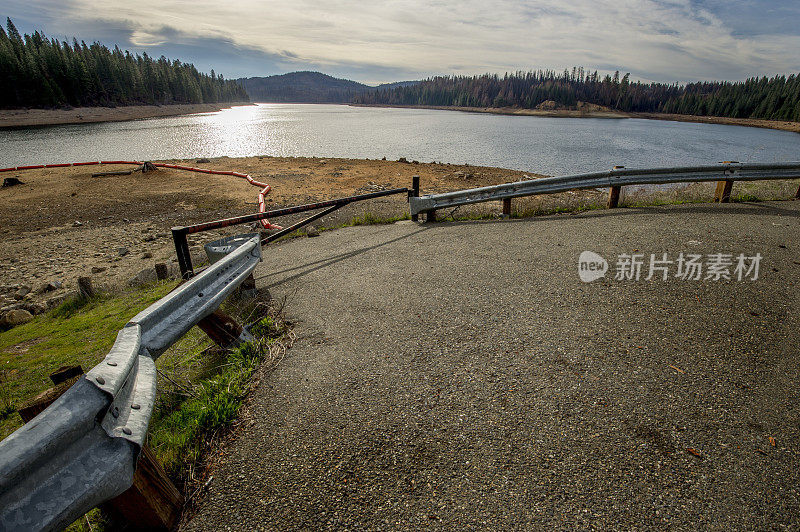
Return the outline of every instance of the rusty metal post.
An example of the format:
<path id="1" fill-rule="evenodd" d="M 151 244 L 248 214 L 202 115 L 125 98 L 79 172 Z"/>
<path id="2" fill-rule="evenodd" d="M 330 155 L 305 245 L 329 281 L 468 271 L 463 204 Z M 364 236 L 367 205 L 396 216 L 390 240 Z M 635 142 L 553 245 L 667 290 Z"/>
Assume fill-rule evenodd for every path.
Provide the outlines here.
<path id="1" fill-rule="evenodd" d="M 187 234 L 183 227 L 172 227 L 172 233 L 182 280 L 188 279 L 194 276 L 194 275 L 190 252 L 188 244 Z"/>
<path id="2" fill-rule="evenodd" d="M 412 178 L 412 189 L 410 192 L 410 197 L 419 197 L 420 193 L 420 176 L 415 174 Z M 418 214 L 411 215 L 411 220 L 418 223 L 419 218 Z"/>
<path id="3" fill-rule="evenodd" d="M 511 206 L 511 198 L 506 198 L 502 200 L 502 213 L 504 217 L 510 217 L 512 211 Z"/>
<path id="4" fill-rule="evenodd" d="M 426 223 L 432 223 L 436 222 L 436 210 L 431 210 L 426 212 Z"/>

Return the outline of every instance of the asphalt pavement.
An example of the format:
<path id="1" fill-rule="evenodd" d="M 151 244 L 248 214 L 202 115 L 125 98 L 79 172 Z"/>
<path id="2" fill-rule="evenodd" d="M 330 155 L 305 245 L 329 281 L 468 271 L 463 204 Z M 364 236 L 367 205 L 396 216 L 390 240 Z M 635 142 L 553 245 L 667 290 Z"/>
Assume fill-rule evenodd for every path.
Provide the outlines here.
<path id="1" fill-rule="evenodd" d="M 304 529 L 588 529 L 776 529 L 800 527 L 800 316 L 800 200 L 786 202 L 630 208 L 513 220 L 350 227 L 269 247 L 255 277 L 284 307 L 300 339 L 252 394 L 242 420 L 185 530 Z M 593 251 L 609 261 L 606 276 L 588 284 L 579 278 L 578 259 L 583 251 Z M 700 280 L 676 278 L 678 267 L 694 256 L 702 268 Z M 659 263 L 648 281 L 651 253 Z M 642 263 L 638 281 L 630 264 Z"/>

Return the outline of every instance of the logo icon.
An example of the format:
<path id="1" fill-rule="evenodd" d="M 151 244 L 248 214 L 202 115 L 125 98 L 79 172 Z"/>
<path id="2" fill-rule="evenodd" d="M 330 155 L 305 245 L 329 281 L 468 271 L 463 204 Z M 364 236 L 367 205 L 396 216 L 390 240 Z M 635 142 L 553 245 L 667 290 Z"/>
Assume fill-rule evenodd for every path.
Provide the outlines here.
<path id="1" fill-rule="evenodd" d="M 608 262 L 600 255 L 591 251 L 584 251 L 579 255 L 578 267 L 578 271 L 580 278 L 583 282 L 588 283 L 604 277 L 609 268 Z"/>

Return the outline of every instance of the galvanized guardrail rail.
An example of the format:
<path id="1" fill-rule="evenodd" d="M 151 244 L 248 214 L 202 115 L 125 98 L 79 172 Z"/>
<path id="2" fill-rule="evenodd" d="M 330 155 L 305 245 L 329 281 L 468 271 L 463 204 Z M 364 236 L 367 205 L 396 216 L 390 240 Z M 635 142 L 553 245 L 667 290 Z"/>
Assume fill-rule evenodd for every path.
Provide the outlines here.
<path id="1" fill-rule="evenodd" d="M 610 187 L 609 207 L 616 207 L 620 186 L 629 185 L 666 184 L 689 182 L 717 181 L 724 185 L 716 192 L 722 202 L 729 195 L 733 181 L 750 181 L 800 178 L 800 162 L 776 164 L 745 164 L 733 162 L 725 162 L 717 165 L 650 169 L 631 169 L 617 168 L 607 171 L 530 180 L 439 194 L 421 196 L 413 195 L 409 198 L 411 215 L 415 218 L 421 213 L 427 213 L 430 221 L 435 219 L 435 210 L 482 202 L 504 200 L 504 213 L 510 214 L 510 199 L 518 197 L 584 189 Z"/>
<path id="2" fill-rule="evenodd" d="M 237 238 L 227 249 L 228 253 L 165 297 L 137 315 L 120 331 L 109 354 L 42 413 L 0 443 L 0 530 L 51 530 L 63 528 L 97 505 L 121 493 L 131 486 L 138 458 L 144 442 L 156 395 L 156 359 L 200 320 L 212 314 L 237 286 L 251 274 L 261 259 L 260 235 L 252 234 Z"/>

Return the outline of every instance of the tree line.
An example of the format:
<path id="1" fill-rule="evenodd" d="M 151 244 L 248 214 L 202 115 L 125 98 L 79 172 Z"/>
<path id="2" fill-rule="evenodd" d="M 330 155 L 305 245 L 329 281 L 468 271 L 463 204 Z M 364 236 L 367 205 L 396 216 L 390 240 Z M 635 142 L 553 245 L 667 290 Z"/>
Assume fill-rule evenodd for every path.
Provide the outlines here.
<path id="1" fill-rule="evenodd" d="M 210 75 L 198 72 L 194 65 L 164 58 L 154 59 L 145 53 L 141 55 L 124 52 L 115 46 L 113 50 L 97 42 L 89 45 L 74 38 L 71 43 L 49 39 L 39 32 L 22 36 L 9 18 L 5 31 L 0 25 L 0 108 L 87 106 L 114 106 L 146 104 L 205 103 L 248 101 L 247 93 L 241 85 L 211 71 Z"/>
<path id="2" fill-rule="evenodd" d="M 597 71 L 591 72 L 575 66 L 571 71 L 556 72 L 549 70 L 509 73 L 502 76 L 490 74 L 475 76 L 438 76 L 427 79 L 417 84 L 355 95 L 354 102 L 362 104 L 479 107 L 515 107 L 533 109 L 550 101 L 567 108 L 575 108 L 580 101 L 622 111 L 672 113 L 692 115 L 796 121 L 800 121 L 800 77 L 796 75 L 767 77 L 754 77 L 742 82 L 719 81 L 690 83 L 685 85 L 674 84 L 630 82 L 630 74 L 599 75 Z"/>

